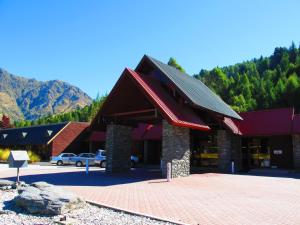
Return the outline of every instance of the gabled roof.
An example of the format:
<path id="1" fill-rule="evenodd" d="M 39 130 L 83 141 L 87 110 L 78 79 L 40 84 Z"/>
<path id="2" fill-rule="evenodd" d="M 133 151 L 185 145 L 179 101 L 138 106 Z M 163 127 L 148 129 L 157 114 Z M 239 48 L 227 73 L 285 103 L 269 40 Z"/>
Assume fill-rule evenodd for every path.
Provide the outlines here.
<path id="1" fill-rule="evenodd" d="M 145 55 L 135 70 L 138 71 L 145 60 L 151 63 L 155 68 L 159 70 L 185 95 L 190 101 L 194 106 L 211 111 L 233 118 L 240 119 L 242 118 L 228 105 L 218 96 L 214 93 L 204 84 L 199 80 L 184 73 L 175 68 L 161 62 L 149 56 Z"/>
<path id="2" fill-rule="evenodd" d="M 187 127 L 195 129 L 204 130 L 210 130 L 209 126 L 206 125 L 192 110 L 187 107 L 180 106 L 155 80 L 147 76 L 143 76 L 136 72 L 129 69 L 125 69 L 125 75 L 130 76 L 144 93 L 145 93 L 154 106 L 157 107 L 160 112 L 169 123 L 176 126 Z"/>
<path id="3" fill-rule="evenodd" d="M 272 109 L 240 113 L 240 115 L 243 119 L 243 121 L 239 121 L 226 118 L 224 119 L 224 123 L 234 132 L 232 133 L 239 134 L 245 136 L 260 136 L 283 135 L 291 135 L 293 131 L 293 127 L 294 109 L 292 108 L 280 108 L 278 109 Z"/>
<path id="4" fill-rule="evenodd" d="M 32 127 L 16 128 L 6 129 L 0 130 L 0 145 L 37 145 L 48 144 L 49 141 L 70 123 L 66 122 L 63 122 L 65 123 L 60 123 L 47 125 L 31 126 Z"/>

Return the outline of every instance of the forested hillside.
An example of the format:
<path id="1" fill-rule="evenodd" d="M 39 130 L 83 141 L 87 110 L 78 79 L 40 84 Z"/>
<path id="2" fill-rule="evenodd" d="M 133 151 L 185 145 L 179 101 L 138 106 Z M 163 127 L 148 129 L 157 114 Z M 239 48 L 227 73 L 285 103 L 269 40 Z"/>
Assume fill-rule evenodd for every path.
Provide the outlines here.
<path id="1" fill-rule="evenodd" d="M 232 106 L 235 110 L 240 112 L 259 109 L 263 109 L 281 107 L 287 107 L 294 106 L 299 113 L 300 107 L 300 48 L 293 43 L 289 48 L 281 47 L 275 48 L 274 53 L 269 57 L 262 57 L 230 66 L 223 67 L 221 68 L 217 67 L 209 71 L 207 70 L 201 70 L 200 73 L 194 76 L 202 81 L 219 95 L 226 102 Z"/>

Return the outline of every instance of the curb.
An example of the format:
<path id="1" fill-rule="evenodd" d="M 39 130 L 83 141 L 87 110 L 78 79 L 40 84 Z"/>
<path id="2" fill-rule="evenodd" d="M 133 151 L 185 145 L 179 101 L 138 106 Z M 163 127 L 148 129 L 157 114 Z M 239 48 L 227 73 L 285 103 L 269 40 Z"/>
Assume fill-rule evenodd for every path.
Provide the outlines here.
<path id="1" fill-rule="evenodd" d="M 99 207 L 107 208 L 115 211 L 124 212 L 131 215 L 138 216 L 146 217 L 151 219 L 156 220 L 163 222 L 165 222 L 177 225 L 191 225 L 186 223 L 182 223 L 174 222 L 174 221 L 163 218 L 158 217 L 143 213 L 139 213 L 128 210 L 123 209 L 115 207 L 113 207 L 103 204 L 98 203 L 93 201 L 87 200 L 85 201 L 89 203 L 92 205 Z"/>

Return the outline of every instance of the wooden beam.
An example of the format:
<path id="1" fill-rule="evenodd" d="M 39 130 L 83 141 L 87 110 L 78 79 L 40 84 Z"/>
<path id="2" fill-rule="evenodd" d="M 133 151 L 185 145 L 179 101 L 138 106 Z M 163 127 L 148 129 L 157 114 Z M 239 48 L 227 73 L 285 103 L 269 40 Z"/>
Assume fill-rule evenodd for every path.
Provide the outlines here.
<path id="1" fill-rule="evenodd" d="M 139 110 L 126 112 L 116 113 L 108 115 L 109 116 L 126 116 L 131 115 L 138 114 L 142 113 L 155 112 L 155 109 L 146 109 L 142 110 Z"/>

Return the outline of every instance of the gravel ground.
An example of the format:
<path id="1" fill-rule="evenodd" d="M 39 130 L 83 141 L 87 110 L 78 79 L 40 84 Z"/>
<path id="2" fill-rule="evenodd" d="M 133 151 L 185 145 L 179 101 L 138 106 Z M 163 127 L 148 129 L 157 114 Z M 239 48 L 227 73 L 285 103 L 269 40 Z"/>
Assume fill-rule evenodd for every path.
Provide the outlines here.
<path id="1" fill-rule="evenodd" d="M 155 220 L 145 217 L 128 214 L 101 207 L 94 206 L 86 203 L 86 206 L 80 209 L 75 210 L 70 213 L 64 214 L 69 218 L 74 219 L 73 225 L 81 225 L 85 224 L 92 225 L 120 225 L 124 224 L 143 225 L 171 225 L 171 223 L 162 222 L 162 221 Z M 11 201 L 17 194 L 16 190 L 4 191 L 0 191 L 0 225 L 45 225 L 56 224 L 55 221 L 59 219 L 59 216 L 48 217 L 39 215 L 32 215 L 26 214 L 23 210 L 16 207 Z"/>

